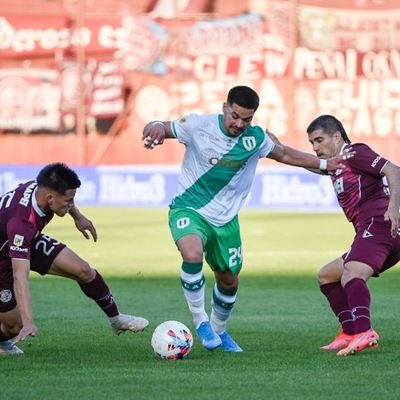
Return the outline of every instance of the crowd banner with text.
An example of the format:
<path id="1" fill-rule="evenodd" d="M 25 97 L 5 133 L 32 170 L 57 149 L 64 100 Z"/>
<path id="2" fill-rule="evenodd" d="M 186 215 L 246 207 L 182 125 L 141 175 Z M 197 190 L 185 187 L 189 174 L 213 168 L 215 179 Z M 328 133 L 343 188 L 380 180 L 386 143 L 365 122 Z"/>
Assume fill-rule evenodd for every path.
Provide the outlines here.
<path id="1" fill-rule="evenodd" d="M 316 6 L 305 0 L 265 0 L 265 11 L 220 18 L 209 15 L 173 19 L 153 18 L 149 15 L 88 16 L 83 27 L 76 27 L 76 21 L 60 16 L 0 15 L 0 104 L 0 130 L 19 129 L 23 131 L 39 129 L 73 131 L 78 92 L 76 56 L 79 42 L 85 51 L 84 80 L 87 118 L 116 117 L 126 104 L 126 92 L 132 93 L 124 131 L 113 139 L 121 146 L 109 146 L 108 163 L 141 164 L 158 162 L 144 150 L 140 139 L 143 126 L 150 120 L 172 120 L 189 113 L 218 113 L 228 90 L 236 84 L 250 85 L 259 93 L 261 101 L 253 122 L 273 131 L 284 143 L 310 152 L 305 130 L 309 122 L 321 114 L 334 114 L 343 122 L 353 142 L 366 142 L 384 157 L 400 163 L 399 141 L 400 137 L 400 8 L 383 4 L 375 7 L 372 2 L 363 2 L 364 7 L 356 7 L 356 1 L 349 1 L 347 7 L 338 8 L 336 0 L 327 0 Z M 170 151 L 161 163 L 176 164 L 180 162 L 180 152 Z M 127 141 L 136 150 L 124 157 L 120 148 L 127 148 Z M 21 59 L 29 59 L 29 69 L 25 63 Z M 27 99 L 35 105 L 27 108 Z"/>

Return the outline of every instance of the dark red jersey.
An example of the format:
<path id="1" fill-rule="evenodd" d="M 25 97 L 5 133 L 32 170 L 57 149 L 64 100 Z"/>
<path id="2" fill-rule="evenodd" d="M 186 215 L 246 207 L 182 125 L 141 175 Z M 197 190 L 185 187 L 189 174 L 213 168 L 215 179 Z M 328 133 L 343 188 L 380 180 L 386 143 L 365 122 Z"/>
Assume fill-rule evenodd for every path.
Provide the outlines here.
<path id="1" fill-rule="evenodd" d="M 366 145 L 361 143 L 351 144 L 356 153 L 353 157 L 345 161 L 346 169 L 339 169 L 335 172 L 330 174 L 339 203 L 345 214 L 348 220 L 352 222 L 357 232 L 365 220 L 377 216 L 383 216 L 387 209 L 389 201 L 389 191 L 383 180 L 381 172 L 388 161 L 376 153 Z"/>
<path id="2" fill-rule="evenodd" d="M 30 259 L 31 253 L 31 245 L 34 238 L 38 236 L 47 223 L 54 217 L 53 211 L 47 214 L 43 213 L 38 206 L 34 195 L 37 185 L 36 181 L 30 181 L 19 186 L 14 190 L 6 193 L 0 199 L 0 257 L 8 256 L 12 258 Z"/>

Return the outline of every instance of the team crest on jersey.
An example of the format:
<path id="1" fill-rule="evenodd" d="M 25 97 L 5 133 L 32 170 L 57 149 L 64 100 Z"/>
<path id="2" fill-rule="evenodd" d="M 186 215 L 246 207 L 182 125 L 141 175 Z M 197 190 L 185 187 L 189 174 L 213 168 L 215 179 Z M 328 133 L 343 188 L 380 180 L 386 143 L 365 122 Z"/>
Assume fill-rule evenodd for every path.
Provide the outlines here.
<path id="1" fill-rule="evenodd" d="M 4 303 L 5 303 L 9 302 L 12 298 L 12 292 L 10 290 L 6 289 L 5 289 L 0 292 L 0 301 Z"/>
<path id="2" fill-rule="evenodd" d="M 242 140 L 243 145 L 247 151 L 249 151 L 253 150 L 256 146 L 256 140 L 254 136 L 245 136 L 247 137 L 243 137 Z"/>
<path id="3" fill-rule="evenodd" d="M 13 240 L 13 244 L 18 247 L 21 247 L 23 245 L 24 237 L 24 236 L 17 234 L 16 233 Z"/>

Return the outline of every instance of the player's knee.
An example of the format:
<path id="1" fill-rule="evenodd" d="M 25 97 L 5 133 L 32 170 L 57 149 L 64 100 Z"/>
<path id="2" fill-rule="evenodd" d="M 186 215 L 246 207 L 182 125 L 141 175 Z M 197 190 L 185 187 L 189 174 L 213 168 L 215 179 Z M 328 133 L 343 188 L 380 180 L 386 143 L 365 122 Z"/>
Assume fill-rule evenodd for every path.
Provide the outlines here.
<path id="1" fill-rule="evenodd" d="M 321 286 L 327 284 L 332 283 L 332 279 L 330 275 L 325 269 L 321 269 L 318 274 L 318 284 Z"/>
<path id="2" fill-rule="evenodd" d="M 182 251 L 182 256 L 185 262 L 190 263 L 198 263 L 203 261 L 203 254 L 202 250 L 196 249 L 190 249 L 192 250 L 187 250 L 183 253 Z"/>
<path id="3" fill-rule="evenodd" d="M 89 263 L 83 260 L 80 260 L 79 263 L 77 270 L 78 270 L 78 273 L 76 277 L 79 282 L 82 283 L 87 283 L 91 281 L 95 278 L 96 272 L 89 264 Z"/>

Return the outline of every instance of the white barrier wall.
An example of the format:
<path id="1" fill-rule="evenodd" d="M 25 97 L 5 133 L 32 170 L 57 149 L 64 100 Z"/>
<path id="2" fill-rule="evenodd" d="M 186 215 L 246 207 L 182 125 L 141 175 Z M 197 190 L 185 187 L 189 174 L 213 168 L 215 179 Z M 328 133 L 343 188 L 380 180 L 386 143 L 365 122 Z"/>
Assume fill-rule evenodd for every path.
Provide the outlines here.
<path id="1" fill-rule="evenodd" d="M 77 194 L 76 201 L 81 206 L 120 206 L 143 207 L 167 207 L 175 193 L 177 187 L 179 172 L 179 166 L 120 166 L 78 167 L 74 168 L 82 180 L 82 185 Z M 258 169 L 246 206 L 250 208 L 264 208 L 272 210 L 309 211 L 338 211 L 339 209 L 329 177 L 319 175 L 297 168 L 271 168 L 263 167 Z M 15 188 L 19 183 L 34 179 L 42 166 L 25 166 L 4 165 L 0 167 L 0 195 Z"/>

